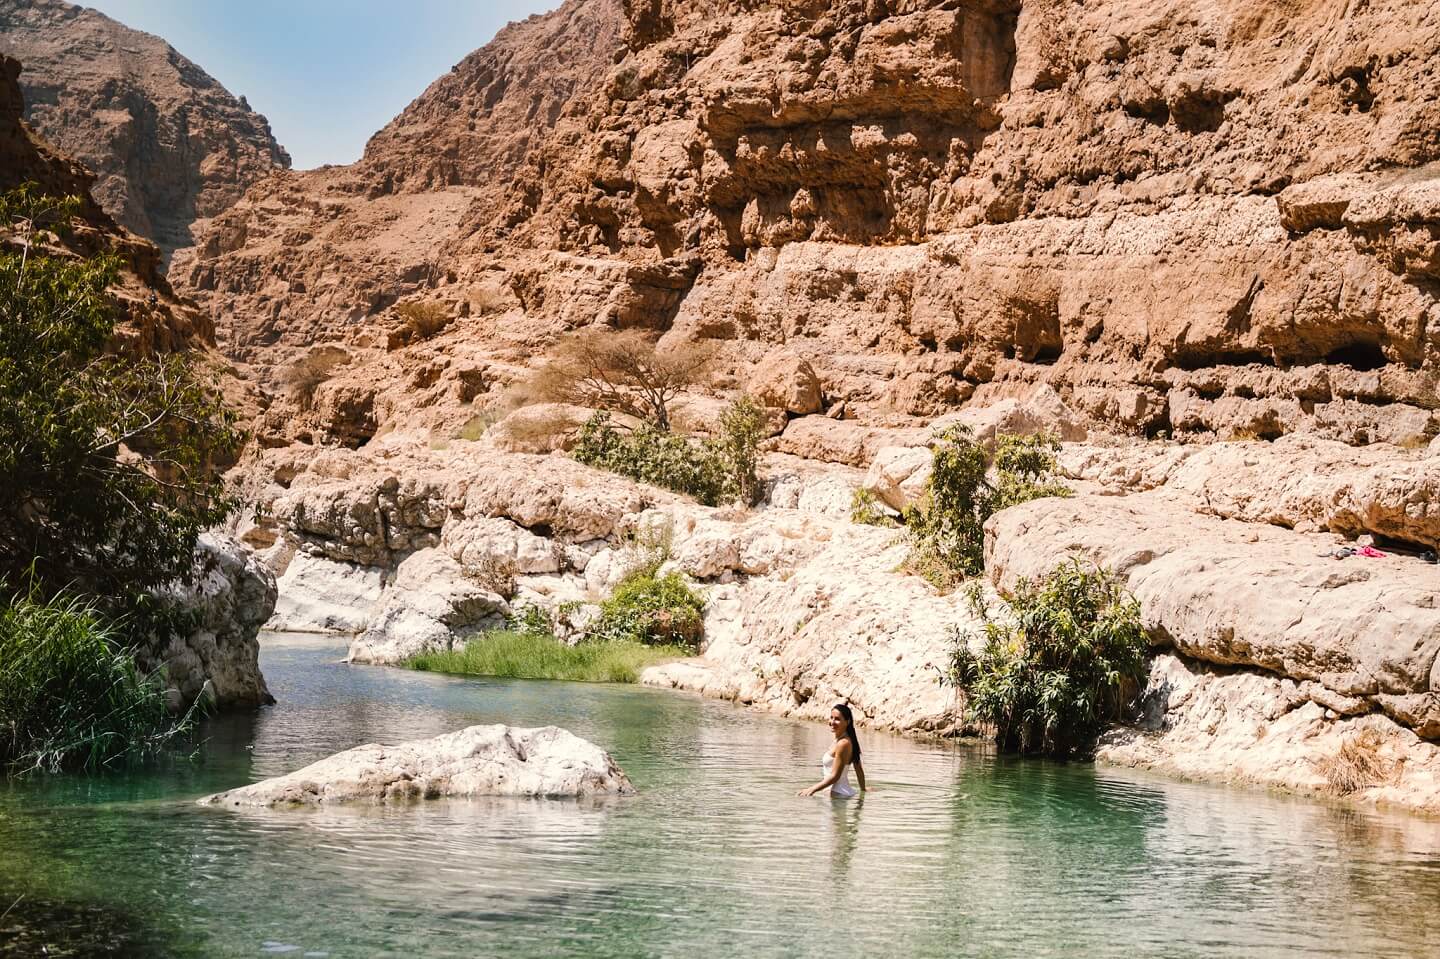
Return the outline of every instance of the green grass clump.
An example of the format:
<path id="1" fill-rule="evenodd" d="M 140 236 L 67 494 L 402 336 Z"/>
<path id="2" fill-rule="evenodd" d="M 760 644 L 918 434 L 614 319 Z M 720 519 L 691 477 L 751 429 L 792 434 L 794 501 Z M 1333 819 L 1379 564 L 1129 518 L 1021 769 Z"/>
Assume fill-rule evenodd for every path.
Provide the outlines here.
<path id="1" fill-rule="evenodd" d="M 141 674 L 131 653 L 121 648 L 115 629 L 82 600 L 61 597 L 46 603 L 18 597 L 0 610 L 0 763 L 13 773 L 81 768 L 93 770 L 121 759 L 139 758 L 156 753 L 192 726 L 192 714 L 176 717 L 168 713 L 164 685 L 155 677 Z"/>
<path id="2" fill-rule="evenodd" d="M 485 634 L 454 650 L 420 654 L 407 661 L 406 665 L 417 670 L 466 675 L 476 675 L 528 679 L 546 679 L 585 682 L 634 683 L 645 667 L 687 655 L 689 651 L 677 647 L 649 646 L 636 642 L 586 642 L 572 647 L 542 634 L 499 631 Z"/>

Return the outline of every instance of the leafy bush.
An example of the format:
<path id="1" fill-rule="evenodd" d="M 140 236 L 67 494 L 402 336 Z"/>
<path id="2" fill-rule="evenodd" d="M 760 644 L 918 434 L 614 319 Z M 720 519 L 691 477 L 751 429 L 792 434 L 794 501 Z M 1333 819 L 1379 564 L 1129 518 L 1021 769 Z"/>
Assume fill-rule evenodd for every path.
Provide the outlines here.
<path id="1" fill-rule="evenodd" d="M 1129 692 L 1143 675 L 1147 642 L 1141 623 L 1139 605 L 1108 572 L 1072 560 L 1056 569 L 1042 583 L 1020 582 L 1010 603 L 1012 617 L 1000 623 L 986 617 L 982 652 L 972 653 L 966 634 L 953 634 L 952 660 L 945 681 L 965 691 L 971 717 L 994 726 L 996 740 L 1003 750 L 1063 756 L 1090 750 L 1105 724 L 1119 719 Z"/>
<path id="2" fill-rule="evenodd" d="M 983 526 L 990 516 L 1003 509 L 1037 498 L 1070 495 L 1070 490 L 1056 479 L 1058 442 L 1048 435 L 1020 436 L 1001 434 L 991 454 L 967 426 L 955 425 L 938 434 L 932 453 L 932 472 L 923 498 L 903 512 L 912 548 L 906 566 L 943 590 L 952 589 L 958 579 L 983 572 Z"/>
<path id="3" fill-rule="evenodd" d="M 582 426 L 571 454 L 580 462 L 692 496 L 709 506 L 738 500 L 748 505 L 755 501 L 758 491 L 758 446 L 764 435 L 764 411 L 752 400 L 744 396 L 726 408 L 712 436 L 698 443 L 686 436 L 658 428 L 647 421 L 628 431 L 612 426 L 608 412 L 598 412 Z"/>
<path id="4" fill-rule="evenodd" d="M 856 488 L 852 494 L 850 516 L 852 523 L 884 527 L 894 527 L 899 524 L 896 520 L 885 508 L 881 500 L 872 490 L 865 488 Z"/>
<path id="5" fill-rule="evenodd" d="M 55 772 L 65 768 L 97 768 L 121 758 L 140 757 L 156 752 L 192 726 L 192 716 L 172 717 L 168 710 L 164 686 L 155 677 L 140 675 L 133 656 L 118 648 L 118 635 L 94 608 L 75 598 L 57 598 L 47 603 L 18 597 L 0 611 L 0 763 L 16 773 L 37 770 Z"/>
<path id="6" fill-rule="evenodd" d="M 0 231 L 8 231 L 20 246 L 0 250 L 0 491 L 0 579 L 14 588 L 28 582 L 46 597 L 71 588 L 122 603 L 139 592 L 188 575 L 198 532 L 222 522 L 234 503 L 211 464 L 232 454 L 241 438 L 215 390 L 184 355 L 119 357 L 109 352 L 115 333 L 116 310 L 108 288 L 118 277 L 117 261 L 107 257 L 80 258 L 50 255 L 37 248 L 45 222 L 63 226 L 78 207 L 78 199 L 52 200 L 32 186 L 0 196 Z"/>
<path id="7" fill-rule="evenodd" d="M 688 655 L 689 651 L 677 647 L 648 646 L 633 642 L 584 643 L 571 647 L 545 634 L 508 631 L 487 633 L 468 642 L 464 647 L 448 651 L 420 654 L 405 663 L 412 669 L 456 674 L 594 682 L 634 683 L 644 668 L 663 661 Z"/>
<path id="8" fill-rule="evenodd" d="M 610 598 L 601 604 L 601 616 L 590 632 L 590 640 L 602 642 L 631 642 L 649 645 L 673 645 L 693 648 L 698 646 L 703 630 L 702 616 L 705 601 L 680 574 L 673 572 L 660 576 L 655 567 L 647 567 L 635 571 L 623 579 Z"/>

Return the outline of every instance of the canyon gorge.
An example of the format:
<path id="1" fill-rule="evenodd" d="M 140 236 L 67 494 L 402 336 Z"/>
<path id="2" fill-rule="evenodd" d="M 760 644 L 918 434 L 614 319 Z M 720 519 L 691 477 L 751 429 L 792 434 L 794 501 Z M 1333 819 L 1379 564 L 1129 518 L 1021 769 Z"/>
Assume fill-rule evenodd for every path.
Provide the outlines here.
<path id="1" fill-rule="evenodd" d="M 898 513 L 924 492 L 934 430 L 960 422 L 989 442 L 1001 434 L 1054 434 L 1071 497 L 1040 499 L 997 513 L 987 525 L 981 604 L 999 610 L 1016 585 L 1075 555 L 1114 571 L 1139 600 L 1154 654 L 1132 724 L 1105 734 L 1098 759 L 1177 775 L 1440 812 L 1440 271 L 1440 7 L 1394 0 L 1103 0 L 576 0 L 511 26 L 440 78 L 371 140 L 357 164 L 293 172 L 264 120 L 166 45 L 61 2 L 0 3 L 1 99 L 4 178 L 92 196 L 78 240 L 125 251 L 123 348 L 195 351 L 215 367 L 252 437 L 231 473 L 243 496 L 206 609 L 225 622 L 168 654 L 183 698 L 208 677 L 238 705 L 266 698 L 252 650 L 258 625 L 349 634 L 352 663 L 395 663 L 418 651 L 458 645 L 522 608 L 597 604 L 633 564 L 637 543 L 665 543 L 664 563 L 706 592 L 702 655 L 648 670 L 642 680 L 813 720 L 847 699 L 865 726 L 927 737 L 973 732 L 960 697 L 938 682 L 952 634 L 981 630 L 971 598 L 903 572 L 903 534 L 850 520 L 857 489 Z M 589 410 L 530 402 L 525 387 L 559 339 L 585 331 L 645 331 L 667 349 L 702 344 L 716 356 L 710 374 L 675 404 L 677 426 L 703 428 L 735 394 L 754 394 L 769 411 L 758 505 L 718 508 L 582 465 L 565 454 Z M 1333 770 L 1364 742 L 1366 779 L 1338 785 Z M 211 666 L 213 649 L 250 643 L 248 666 Z M 1361 539 L 1385 555 L 1332 558 Z"/>

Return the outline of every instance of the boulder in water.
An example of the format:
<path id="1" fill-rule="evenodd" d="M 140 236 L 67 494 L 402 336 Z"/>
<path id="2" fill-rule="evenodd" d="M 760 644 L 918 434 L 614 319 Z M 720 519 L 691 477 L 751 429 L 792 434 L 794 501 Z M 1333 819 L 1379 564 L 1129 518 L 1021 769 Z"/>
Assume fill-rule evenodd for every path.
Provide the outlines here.
<path id="1" fill-rule="evenodd" d="M 556 726 L 527 729 L 498 725 L 477 725 L 437 737 L 390 746 L 367 744 L 333 755 L 294 772 L 201 799 L 198 804 L 237 807 L 315 806 L 349 802 L 377 803 L 449 797 L 507 796 L 542 797 L 575 797 L 606 794 L 623 795 L 635 792 L 628 779 L 603 749 Z"/>

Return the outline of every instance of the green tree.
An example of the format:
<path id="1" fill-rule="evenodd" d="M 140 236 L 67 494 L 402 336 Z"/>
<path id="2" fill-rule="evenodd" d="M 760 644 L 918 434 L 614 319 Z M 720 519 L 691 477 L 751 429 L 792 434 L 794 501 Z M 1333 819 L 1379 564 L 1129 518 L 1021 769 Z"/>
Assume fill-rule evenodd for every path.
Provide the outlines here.
<path id="1" fill-rule="evenodd" d="M 992 452 L 964 425 L 954 425 L 937 435 L 932 451 L 932 472 L 922 499 L 903 512 L 911 549 L 906 565 L 944 591 L 953 587 L 958 579 L 983 573 L 983 530 L 985 522 L 997 511 L 1037 498 L 1070 495 L 1070 490 L 1056 479 L 1058 440 L 1043 434 L 1027 436 L 1000 434 Z"/>
<path id="2" fill-rule="evenodd" d="M 0 198 L 0 284 L 0 490 L 0 579 L 53 596 L 66 589 L 96 596 L 110 606 L 127 603 L 146 590 L 190 573 L 197 534 L 225 518 L 234 505 L 210 463 L 237 448 L 241 437 L 215 392 L 185 355 L 124 356 L 111 351 L 118 309 L 109 291 L 118 277 L 118 263 L 108 255 L 81 259 L 53 243 L 80 205 L 79 197 L 52 198 L 27 185 Z"/>

